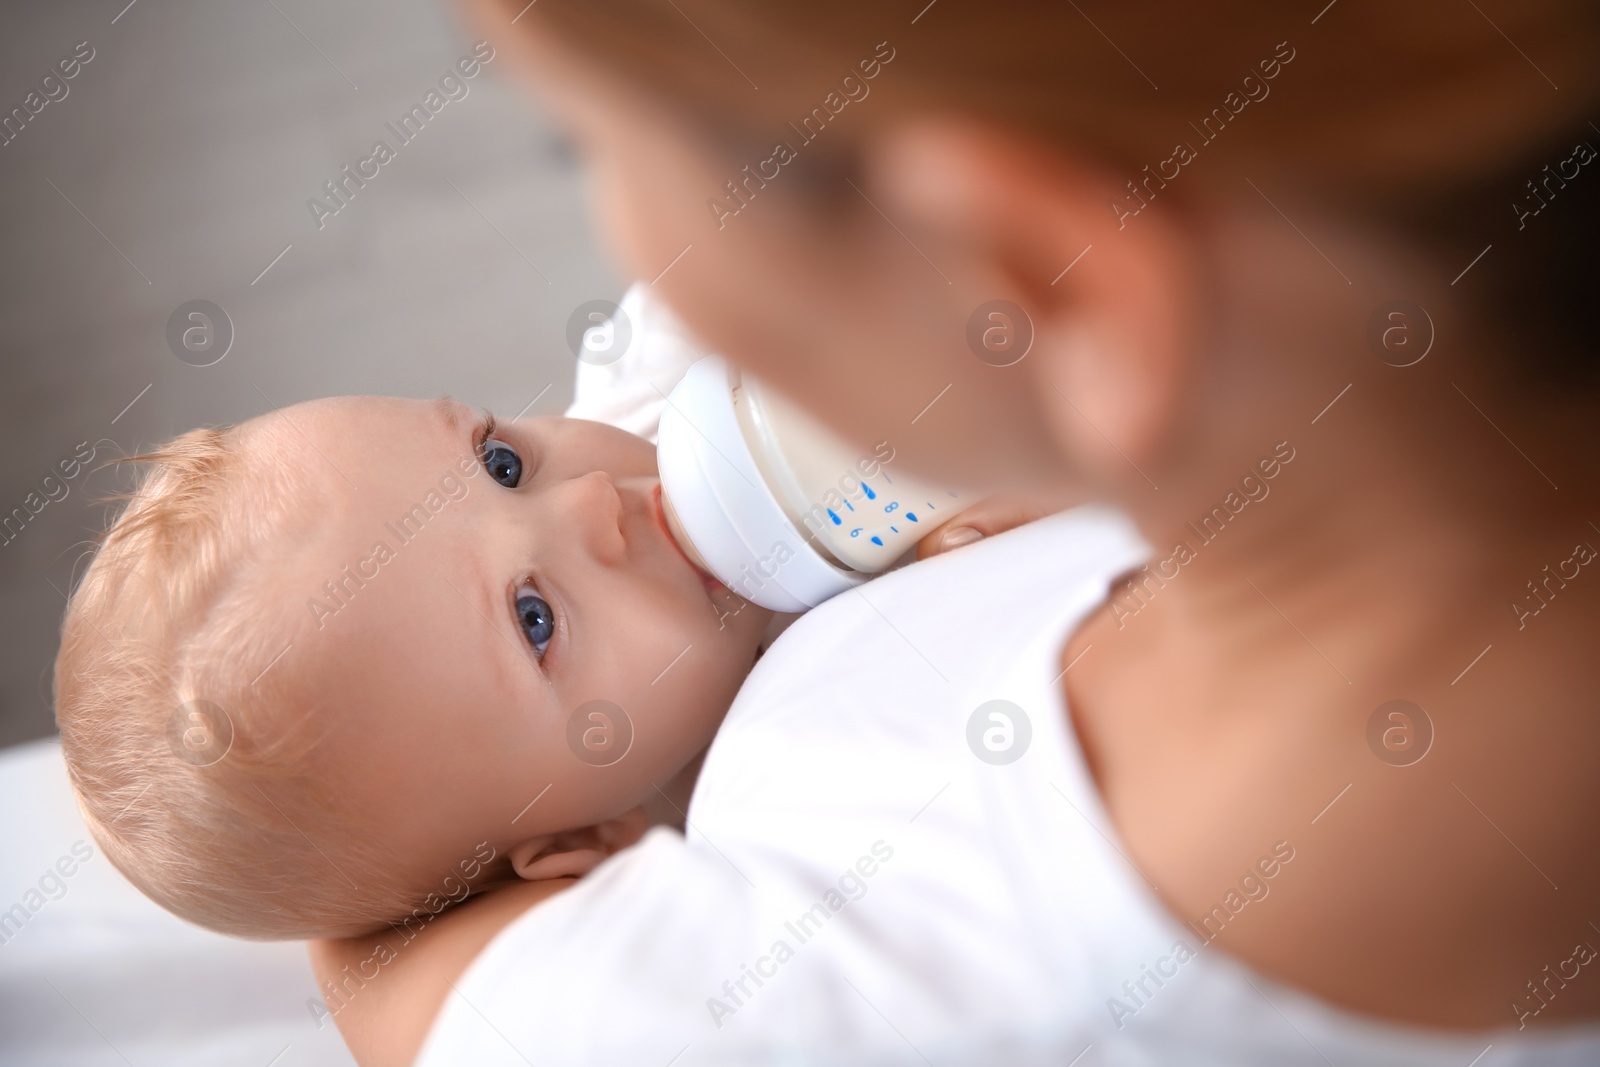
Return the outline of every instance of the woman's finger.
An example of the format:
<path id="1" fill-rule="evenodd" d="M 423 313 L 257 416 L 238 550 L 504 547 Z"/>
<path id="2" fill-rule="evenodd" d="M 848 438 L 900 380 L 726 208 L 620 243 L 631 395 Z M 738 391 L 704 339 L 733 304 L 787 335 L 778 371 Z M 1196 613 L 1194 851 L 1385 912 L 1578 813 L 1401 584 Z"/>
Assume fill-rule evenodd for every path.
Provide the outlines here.
<path id="1" fill-rule="evenodd" d="M 997 494 L 980 500 L 951 518 L 920 541 L 917 548 L 917 559 L 924 559 L 1008 530 L 1042 517 L 1050 511 L 1038 497 L 1015 494 Z"/>

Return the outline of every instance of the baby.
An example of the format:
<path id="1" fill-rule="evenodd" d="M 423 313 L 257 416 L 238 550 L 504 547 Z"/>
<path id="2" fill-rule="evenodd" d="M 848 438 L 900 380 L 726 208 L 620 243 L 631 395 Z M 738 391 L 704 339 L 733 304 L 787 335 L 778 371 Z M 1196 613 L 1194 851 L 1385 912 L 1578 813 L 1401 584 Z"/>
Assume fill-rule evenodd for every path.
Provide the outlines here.
<path id="1" fill-rule="evenodd" d="M 148 896 L 185 919 L 243 938 L 304 939 L 349 936 L 398 922 L 410 930 L 465 897 L 514 881 L 580 876 L 660 822 L 682 826 L 699 761 L 776 621 L 696 567 L 667 532 L 652 439 L 667 391 L 704 352 L 667 306 L 636 285 L 620 304 L 634 339 L 615 359 L 579 361 L 572 418 L 532 418 L 503 424 L 454 402 L 347 396 L 302 403 L 229 428 L 193 430 L 143 458 L 150 464 L 70 600 L 55 672 L 56 712 L 68 766 L 86 823 L 114 864 Z M 1039 517 L 1057 503 L 991 497 L 924 537 L 923 556 Z"/>
<path id="2" fill-rule="evenodd" d="M 470 895 L 518 881 L 583 875 L 658 822 L 681 825 L 700 759 L 777 619 L 694 566 L 666 529 L 652 440 L 667 393 L 704 351 L 648 286 L 634 286 L 620 304 L 633 340 L 615 359 L 580 361 L 571 417 L 497 422 L 452 401 L 343 396 L 290 406 L 230 428 L 193 430 L 158 449 L 67 605 L 56 669 L 56 721 L 83 817 L 111 861 L 155 903 L 221 933 L 270 939 L 355 936 L 394 922 L 412 928 Z M 917 545 L 922 556 L 1037 518 L 1059 503 L 993 497 L 968 508 Z"/>
<path id="3" fill-rule="evenodd" d="M 753 662 L 771 614 L 739 599 L 687 560 L 664 526 L 652 445 L 609 424 L 542 417 L 500 424 L 455 402 L 349 397 L 311 401 L 228 428 L 194 430 L 160 448 L 71 599 L 56 667 L 57 714 L 66 758 L 85 819 L 108 856 L 146 894 L 176 914 L 224 933 L 253 938 L 335 937 L 426 918 L 471 894 L 507 881 L 581 875 L 687 801 L 684 784 Z"/>

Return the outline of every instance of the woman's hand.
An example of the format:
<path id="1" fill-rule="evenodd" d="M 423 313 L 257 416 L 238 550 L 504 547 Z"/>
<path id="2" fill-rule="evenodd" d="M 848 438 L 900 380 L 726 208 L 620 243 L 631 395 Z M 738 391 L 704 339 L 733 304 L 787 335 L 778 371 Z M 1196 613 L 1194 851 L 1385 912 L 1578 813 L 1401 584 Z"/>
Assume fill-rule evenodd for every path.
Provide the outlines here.
<path id="1" fill-rule="evenodd" d="M 984 497 L 951 518 L 920 540 L 917 546 L 917 558 L 921 560 L 1039 519 L 1081 502 L 1080 498 L 1060 490 L 1022 491 L 999 493 Z"/>

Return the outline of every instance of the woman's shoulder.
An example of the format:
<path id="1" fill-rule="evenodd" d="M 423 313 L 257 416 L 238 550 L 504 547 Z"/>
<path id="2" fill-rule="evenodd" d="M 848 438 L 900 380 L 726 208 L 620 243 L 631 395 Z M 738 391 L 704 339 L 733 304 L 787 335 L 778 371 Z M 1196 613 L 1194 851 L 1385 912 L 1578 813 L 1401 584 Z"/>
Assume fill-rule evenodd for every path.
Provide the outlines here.
<path id="1" fill-rule="evenodd" d="M 1152 681 L 1145 696 L 1114 707 L 1085 702 L 1073 711 L 1117 831 L 1164 906 L 1200 938 L 1257 971 L 1359 1016 L 1457 1030 L 1542 1028 L 1600 1017 L 1600 982 L 1587 974 L 1600 948 L 1600 930 L 1589 908 L 1600 885 L 1600 835 L 1593 814 L 1600 804 L 1600 777 L 1593 773 L 1600 731 L 1592 710 L 1600 669 L 1569 669 L 1588 631 L 1578 626 L 1571 637 L 1493 648 L 1470 672 L 1471 687 L 1450 684 L 1449 654 L 1440 656 L 1440 685 L 1424 693 L 1414 683 L 1432 662 L 1426 647 L 1389 682 L 1293 709 L 1254 707 L 1242 692 L 1224 714 L 1172 715 L 1174 697 Z M 1263 879 L 1256 860 L 1276 848 L 1293 856 Z M 1182 697 L 1206 704 L 1206 693 Z"/>

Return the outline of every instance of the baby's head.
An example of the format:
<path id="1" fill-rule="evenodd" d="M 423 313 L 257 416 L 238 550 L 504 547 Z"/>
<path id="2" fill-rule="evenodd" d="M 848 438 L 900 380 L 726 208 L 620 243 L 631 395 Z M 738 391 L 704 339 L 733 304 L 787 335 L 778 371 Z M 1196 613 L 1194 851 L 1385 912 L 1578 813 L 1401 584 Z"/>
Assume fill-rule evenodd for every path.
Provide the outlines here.
<path id="1" fill-rule="evenodd" d="M 439 908 L 495 881 L 580 874 L 642 831 L 641 807 L 705 748 L 750 666 L 768 614 L 743 603 L 688 564 L 660 522 L 654 450 L 647 442 L 605 424 L 541 417 L 497 426 L 456 403 L 361 397 L 320 400 L 273 412 L 232 428 L 194 430 L 163 447 L 98 551 L 68 607 L 55 676 L 57 714 L 67 761 L 87 824 L 116 865 L 150 897 L 186 919 L 241 937 L 290 938 L 349 935 Z"/>

